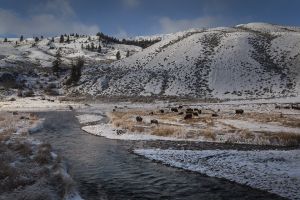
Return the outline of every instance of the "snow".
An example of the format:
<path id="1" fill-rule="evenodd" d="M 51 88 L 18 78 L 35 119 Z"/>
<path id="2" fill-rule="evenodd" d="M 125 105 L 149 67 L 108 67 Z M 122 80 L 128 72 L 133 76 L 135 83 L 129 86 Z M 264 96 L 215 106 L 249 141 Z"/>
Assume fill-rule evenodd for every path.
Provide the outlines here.
<path id="1" fill-rule="evenodd" d="M 70 110 L 69 106 L 73 106 L 71 107 L 76 108 L 84 107 L 85 106 L 79 103 L 65 102 L 61 102 L 57 99 L 53 98 L 48 98 L 52 100 L 53 101 L 42 100 L 38 97 L 18 98 L 16 96 L 16 101 L 1 101 L 0 103 L 0 107 L 2 111 L 27 111 L 31 112 L 32 111 L 47 111 Z"/>
<path id="2" fill-rule="evenodd" d="M 127 58 L 114 62 L 107 67 L 107 73 L 98 73 L 97 82 L 88 80 L 85 89 L 87 93 L 95 95 L 114 96 L 150 96 L 156 95 L 188 97 L 231 99 L 268 98 L 292 96 L 300 96 L 300 69 L 298 64 L 300 59 L 299 43 L 300 31 L 294 28 L 261 23 L 253 23 L 232 28 L 223 27 L 204 30 L 192 30 L 170 34 L 157 43 Z M 279 68 L 280 73 L 272 69 L 256 55 L 266 54 L 274 64 L 275 68 Z M 263 41 L 270 39 L 266 36 L 262 36 L 253 30 L 266 32 L 272 36 L 270 43 Z M 251 41 L 257 42 L 262 47 L 256 47 Z M 266 52 L 257 52 L 262 49 Z M 284 55 L 285 59 L 281 60 Z"/>
<path id="3" fill-rule="evenodd" d="M 226 119 L 227 120 L 218 120 L 228 125 L 231 125 L 239 129 L 246 129 L 250 131 L 258 132 L 262 132 L 281 133 L 291 133 L 300 134 L 300 128 L 295 128 L 280 126 L 280 124 L 274 124 L 268 123 L 270 124 L 265 123 L 261 123 L 253 121 L 234 120 L 230 120 Z"/>
<path id="4" fill-rule="evenodd" d="M 81 115 L 76 116 L 79 121 L 80 124 L 84 124 L 94 122 L 101 121 L 99 120 L 103 119 L 103 117 L 99 115 L 85 114 Z"/>
<path id="5" fill-rule="evenodd" d="M 113 128 L 110 124 L 96 124 L 98 125 L 84 126 L 83 125 L 82 130 L 89 133 L 93 135 L 100 136 L 110 139 L 119 140 L 137 140 L 135 141 L 142 140 L 163 140 L 178 141 L 183 140 L 188 141 L 185 139 L 179 139 L 172 137 L 165 137 L 152 135 L 144 133 L 135 133 L 126 131 L 126 133 L 123 133 L 118 135 L 117 133 L 119 129 L 117 129 Z"/>
<path id="6" fill-rule="evenodd" d="M 282 151 L 248 151 L 226 150 L 209 150 L 201 151 L 179 150 L 144 149 L 136 149 L 134 152 L 152 160 L 160 161 L 165 164 L 180 168 L 197 172 L 214 177 L 223 178 L 253 187 L 271 192 L 290 199 L 299 199 L 300 195 L 299 187 L 300 185 L 300 150 Z"/>

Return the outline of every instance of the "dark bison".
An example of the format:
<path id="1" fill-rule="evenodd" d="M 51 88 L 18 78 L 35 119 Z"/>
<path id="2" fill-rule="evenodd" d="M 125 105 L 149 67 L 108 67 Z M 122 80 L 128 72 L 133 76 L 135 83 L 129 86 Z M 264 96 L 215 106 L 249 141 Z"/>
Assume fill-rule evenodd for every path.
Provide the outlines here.
<path id="1" fill-rule="evenodd" d="M 243 114 L 244 112 L 244 110 L 242 109 L 238 109 L 234 112 L 237 114 Z"/>
<path id="2" fill-rule="evenodd" d="M 150 112 L 149 115 L 154 115 L 154 112 Z"/>
<path id="3" fill-rule="evenodd" d="M 213 117 L 218 117 L 218 114 L 217 113 L 213 113 L 212 116 Z"/>
<path id="4" fill-rule="evenodd" d="M 202 114 L 202 111 L 200 110 L 198 110 L 198 114 Z"/>
<path id="5" fill-rule="evenodd" d="M 158 126 L 158 120 L 154 119 L 153 119 L 149 122 L 152 124 L 157 124 Z"/>
<path id="6" fill-rule="evenodd" d="M 185 113 L 181 112 L 179 113 L 177 114 L 179 115 L 183 115 Z"/>
<path id="7" fill-rule="evenodd" d="M 143 118 L 139 116 L 137 116 L 136 119 L 137 122 L 142 122 L 143 120 Z"/>
<path id="8" fill-rule="evenodd" d="M 192 117 L 193 115 L 189 113 L 190 114 L 186 114 L 184 118 L 185 120 L 192 119 Z"/>
<path id="9" fill-rule="evenodd" d="M 183 107 L 181 104 L 179 107 L 178 105 L 178 109 L 182 109 Z"/>
<path id="10" fill-rule="evenodd" d="M 165 110 L 160 110 L 160 114 L 161 112 L 163 115 L 164 111 Z"/>
<path id="11" fill-rule="evenodd" d="M 193 109 L 191 108 L 187 108 L 186 111 L 186 113 L 193 113 Z"/>
<path id="12" fill-rule="evenodd" d="M 176 108 L 171 108 L 171 111 L 174 112 L 178 112 L 178 109 Z"/>
<path id="13" fill-rule="evenodd" d="M 299 103 L 297 104 L 293 104 L 292 103 L 291 108 L 295 110 L 300 110 L 300 104 Z"/>
<path id="14" fill-rule="evenodd" d="M 193 114 L 194 116 L 198 116 L 198 112 L 194 112 Z"/>

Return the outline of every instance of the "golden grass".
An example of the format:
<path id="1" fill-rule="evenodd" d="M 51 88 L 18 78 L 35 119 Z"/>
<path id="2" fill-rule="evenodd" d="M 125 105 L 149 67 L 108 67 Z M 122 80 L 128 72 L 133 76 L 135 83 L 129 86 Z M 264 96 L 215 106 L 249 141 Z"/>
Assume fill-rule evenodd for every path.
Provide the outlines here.
<path id="1" fill-rule="evenodd" d="M 150 134 L 160 136 L 168 136 L 178 138 L 192 138 L 196 139 L 200 136 L 209 141 L 219 141 L 224 136 L 228 143 L 244 143 L 266 145 L 300 145 L 300 135 L 287 133 L 271 133 L 265 132 L 255 133 L 245 129 L 239 129 L 233 126 L 222 123 L 219 119 L 230 119 L 250 121 L 254 121 L 262 123 L 268 123 L 273 122 L 281 124 L 282 126 L 295 127 L 300 127 L 300 120 L 292 117 L 283 116 L 279 113 L 258 113 L 256 112 L 246 113 L 242 115 L 236 115 L 232 113 L 219 113 L 219 117 L 213 118 L 210 112 L 203 111 L 199 116 L 193 116 L 193 118 L 188 120 L 183 119 L 185 115 L 178 115 L 178 113 L 165 111 L 165 113 L 161 113 L 157 110 L 151 114 L 149 110 L 144 111 L 142 110 L 128 110 L 130 109 L 109 113 L 110 121 L 113 126 L 133 132 L 147 132 Z M 158 126 L 147 123 L 145 121 L 141 122 L 136 122 L 136 116 L 140 116 L 143 118 L 147 117 L 151 119 L 155 119 L 159 122 Z M 221 126 L 221 128 L 217 130 L 212 129 L 217 126 Z M 189 127 L 193 127 L 194 130 L 190 131 Z M 181 123 L 177 125 L 176 123 Z"/>
<path id="2" fill-rule="evenodd" d="M 158 126 L 154 128 L 151 132 L 152 135 L 163 136 L 167 137 L 168 136 L 174 136 L 176 133 L 177 135 L 180 134 L 182 131 L 182 129 L 178 127 L 174 126 L 170 126 L 162 125 L 160 126 Z"/>

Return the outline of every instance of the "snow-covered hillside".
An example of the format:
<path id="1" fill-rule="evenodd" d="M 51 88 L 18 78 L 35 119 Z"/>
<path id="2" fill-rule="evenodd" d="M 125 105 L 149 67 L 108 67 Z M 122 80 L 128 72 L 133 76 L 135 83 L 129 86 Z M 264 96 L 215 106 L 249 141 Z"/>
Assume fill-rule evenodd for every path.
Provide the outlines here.
<path id="1" fill-rule="evenodd" d="M 300 29 L 295 27 L 287 27 L 261 23 L 252 23 L 229 28 L 218 28 L 203 30 L 192 30 L 164 36 L 161 41 L 129 57 L 105 66 L 92 81 L 85 81 L 80 90 L 94 95 L 113 96 L 170 96 L 227 99 L 242 98 L 267 98 L 289 96 L 298 96 L 300 92 Z"/>
<path id="2" fill-rule="evenodd" d="M 130 45 L 118 44 L 104 40 L 99 41 L 99 36 L 69 36 L 64 36 L 64 41 L 60 41 L 60 37 L 39 39 L 39 41 L 35 41 L 35 39 L 31 38 L 20 41 L 20 38 L 8 38 L 6 43 L 4 39 L 0 39 L 0 87 L 1 89 L 9 87 L 12 88 L 26 90 L 33 90 L 35 94 L 43 93 L 43 90 L 48 87 L 57 88 L 57 93 L 64 94 L 65 92 L 65 88 L 63 88 L 63 83 L 69 74 L 68 70 L 70 70 L 72 63 L 75 63 L 78 57 L 83 57 L 85 61 L 85 67 L 83 70 L 83 75 L 87 71 L 100 63 L 110 63 L 117 60 L 116 55 L 119 51 L 121 58 L 126 57 L 127 54 L 131 55 L 142 50 L 141 47 Z M 59 52 L 62 62 L 60 67 L 64 69 L 59 78 L 54 76 L 52 72 L 53 63 L 57 58 L 57 53 Z M 14 92 L 10 90 L 6 95 L 12 94 Z M 99 49 L 99 44 L 101 47 L 101 52 Z M 94 45 L 94 49 L 90 48 Z M 4 95 L 1 91 L 0 95 Z"/>
<path id="3" fill-rule="evenodd" d="M 32 39 L 26 39 L 21 42 L 17 39 L 8 39 L 9 43 L 0 40 L 0 81 L 14 79 L 29 88 L 36 90 L 55 84 L 61 94 L 76 94 L 100 96 L 124 96 L 133 97 L 140 96 L 167 97 L 235 99 L 248 98 L 267 98 L 293 96 L 299 96 L 300 92 L 300 28 L 258 23 L 249 23 L 230 28 L 223 27 L 210 29 L 196 29 L 170 34 L 140 37 L 136 37 L 135 40 L 156 39 L 160 38 L 162 40 L 144 49 L 137 46 L 103 42 L 96 36 L 70 36 L 68 42 L 60 42 L 60 37 L 43 39 L 37 42 Z M 62 56 L 63 66 L 68 70 L 76 58 L 83 56 L 86 61 L 81 78 L 76 86 L 65 88 L 63 83 L 70 72 L 66 71 L 58 78 L 50 74 L 58 49 Z M 122 60 L 116 60 L 116 55 L 119 50 Z M 87 50 L 87 46 L 95 46 L 95 51 Z M 97 50 L 99 44 L 102 48 L 100 54 Z M 10 78 L 6 73 L 3 77 L 4 72 L 11 72 Z"/>

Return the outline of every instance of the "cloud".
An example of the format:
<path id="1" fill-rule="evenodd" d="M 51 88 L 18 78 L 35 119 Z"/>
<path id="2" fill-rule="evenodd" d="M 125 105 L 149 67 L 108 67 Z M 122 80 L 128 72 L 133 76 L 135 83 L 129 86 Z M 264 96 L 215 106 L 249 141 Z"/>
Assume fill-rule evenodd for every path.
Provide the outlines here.
<path id="1" fill-rule="evenodd" d="M 127 31 L 121 28 L 119 28 L 118 31 L 114 36 L 121 39 L 128 38 L 128 35 Z"/>
<path id="2" fill-rule="evenodd" d="M 11 10 L 0 9 L 0 34 L 3 35 L 9 34 L 30 36 L 37 35 L 42 35 L 47 36 L 52 35 L 56 35 L 64 33 L 94 34 L 100 31 L 98 25 L 90 25 L 84 24 L 76 20 L 76 15 L 73 9 L 68 0 L 49 0 L 43 5 L 37 5 L 32 8 L 29 12 L 28 16 L 24 17 L 15 12 Z"/>
<path id="3" fill-rule="evenodd" d="M 204 16 L 206 17 L 202 17 L 194 19 L 185 19 L 175 20 L 171 19 L 168 17 L 164 17 L 159 19 L 159 23 L 161 30 L 162 33 L 167 33 L 176 32 L 193 28 L 201 28 L 214 27 L 224 24 L 224 20 L 219 17 Z"/>
<path id="4" fill-rule="evenodd" d="M 123 4 L 128 8 L 134 8 L 138 6 L 139 6 L 140 2 L 139 0 L 122 0 Z"/>

